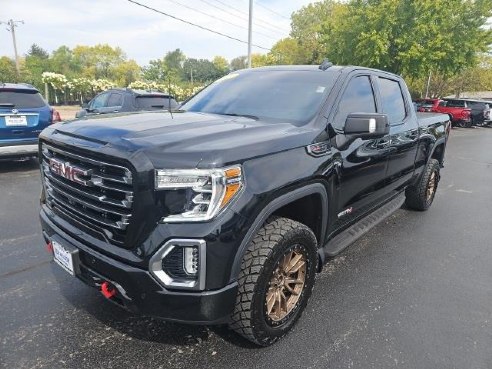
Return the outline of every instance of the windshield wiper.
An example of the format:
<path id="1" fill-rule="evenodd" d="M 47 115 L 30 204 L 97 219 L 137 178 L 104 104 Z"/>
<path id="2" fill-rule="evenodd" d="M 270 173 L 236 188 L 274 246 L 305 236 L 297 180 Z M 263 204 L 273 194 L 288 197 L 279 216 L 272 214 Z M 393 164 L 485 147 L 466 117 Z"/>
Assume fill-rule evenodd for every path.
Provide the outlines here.
<path id="1" fill-rule="evenodd" d="M 232 116 L 243 117 L 252 119 L 257 120 L 260 118 L 254 115 L 245 114 L 227 113 L 218 113 L 216 114 L 223 115 Z"/>

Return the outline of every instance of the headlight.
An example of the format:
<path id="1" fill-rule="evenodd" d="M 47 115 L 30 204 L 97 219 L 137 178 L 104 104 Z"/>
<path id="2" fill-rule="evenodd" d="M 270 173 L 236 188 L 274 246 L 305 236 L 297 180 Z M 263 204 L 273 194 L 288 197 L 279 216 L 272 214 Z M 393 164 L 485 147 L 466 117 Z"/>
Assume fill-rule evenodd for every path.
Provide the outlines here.
<path id="1" fill-rule="evenodd" d="M 179 214 L 173 214 L 163 218 L 163 222 L 175 222 L 206 221 L 215 217 L 221 210 L 225 208 L 238 193 L 241 189 L 243 185 L 241 166 L 236 166 L 220 169 L 168 170 L 156 170 L 155 184 L 156 190 L 174 190 L 187 189 L 191 191 L 190 199 L 184 208 L 183 212 Z"/>

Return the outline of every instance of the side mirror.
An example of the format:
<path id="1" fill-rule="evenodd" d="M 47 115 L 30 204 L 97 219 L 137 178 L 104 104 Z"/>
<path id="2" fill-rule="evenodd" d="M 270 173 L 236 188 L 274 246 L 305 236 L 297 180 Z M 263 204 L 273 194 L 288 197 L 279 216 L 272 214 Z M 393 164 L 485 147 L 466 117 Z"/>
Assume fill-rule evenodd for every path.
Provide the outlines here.
<path id="1" fill-rule="evenodd" d="M 82 105 L 81 103 L 81 108 L 87 110 L 88 110 L 89 106 L 89 104 L 87 103 L 83 103 Z"/>
<path id="2" fill-rule="evenodd" d="M 389 133 L 389 126 L 387 114 L 367 113 L 350 113 L 345 121 L 344 134 L 362 138 L 381 138 Z"/>

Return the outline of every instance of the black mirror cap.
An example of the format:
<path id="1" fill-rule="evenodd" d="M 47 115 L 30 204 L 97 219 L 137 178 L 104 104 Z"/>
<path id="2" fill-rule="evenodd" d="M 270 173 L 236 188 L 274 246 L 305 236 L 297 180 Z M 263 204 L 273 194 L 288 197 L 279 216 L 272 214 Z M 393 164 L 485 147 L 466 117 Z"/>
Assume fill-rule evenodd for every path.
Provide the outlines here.
<path id="1" fill-rule="evenodd" d="M 381 138 L 389 133 L 389 124 L 387 114 L 369 113 L 352 113 L 347 116 L 345 123 L 344 132 L 345 135 L 354 135 L 363 138 Z"/>

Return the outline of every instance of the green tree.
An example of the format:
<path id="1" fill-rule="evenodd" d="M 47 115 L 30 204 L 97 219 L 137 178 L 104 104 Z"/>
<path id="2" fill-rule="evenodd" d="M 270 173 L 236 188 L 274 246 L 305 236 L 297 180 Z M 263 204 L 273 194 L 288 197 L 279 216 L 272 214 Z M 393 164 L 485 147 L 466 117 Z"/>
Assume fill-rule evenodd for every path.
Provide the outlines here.
<path id="1" fill-rule="evenodd" d="M 213 64 L 217 72 L 219 78 L 228 73 L 229 71 L 229 65 L 227 61 L 224 57 L 220 56 L 215 56 L 212 61 Z"/>
<path id="2" fill-rule="evenodd" d="M 219 70 L 214 63 L 209 60 L 205 59 L 199 59 L 189 58 L 184 61 L 183 66 L 183 71 L 185 76 L 185 80 L 191 81 L 191 75 L 193 75 L 193 81 L 203 83 L 210 82 L 221 77 L 226 74 L 226 72 Z"/>
<path id="3" fill-rule="evenodd" d="M 49 53 L 38 45 L 36 44 L 32 44 L 27 54 L 30 57 L 36 57 L 40 59 L 48 59 L 49 57 Z"/>
<path id="4" fill-rule="evenodd" d="M 269 58 L 267 54 L 253 53 L 251 56 L 251 65 L 253 68 L 270 65 L 274 63 L 269 59 Z"/>
<path id="5" fill-rule="evenodd" d="M 234 71 L 247 68 L 247 56 L 240 56 L 231 60 L 230 64 L 230 68 L 233 72 Z"/>
<path id="6" fill-rule="evenodd" d="M 297 41 L 295 52 L 296 63 L 303 64 L 316 64 L 321 62 L 326 56 L 327 47 L 323 37 L 330 26 L 336 19 L 341 8 L 345 8 L 345 5 L 334 0 L 323 0 L 318 2 L 314 2 L 293 13 L 291 17 L 291 31 L 290 36 Z M 287 52 L 287 59 L 292 58 L 292 54 Z M 291 41 L 287 41 L 291 46 L 295 45 Z"/>
<path id="7" fill-rule="evenodd" d="M 81 73 L 83 77 L 95 79 L 115 79 L 115 68 L 126 60 L 126 56 L 122 49 L 118 47 L 112 47 L 106 44 L 100 44 L 93 46 L 76 46 L 73 51 L 75 63 L 81 67 Z"/>
<path id="8" fill-rule="evenodd" d="M 142 73 L 144 80 L 149 81 L 154 81 L 159 82 L 164 81 L 167 73 L 167 68 L 163 59 L 157 59 L 155 60 L 150 60 L 148 65 L 142 68 Z"/>
<path id="9" fill-rule="evenodd" d="M 42 72 L 50 71 L 51 67 L 49 56 L 49 53 L 36 44 L 33 44 L 28 51 L 25 57 L 23 64 L 21 75 L 21 81 L 26 82 L 32 84 L 36 87 L 41 90 L 44 88 L 44 84 L 42 81 Z"/>
<path id="10" fill-rule="evenodd" d="M 289 37 L 281 40 L 274 44 L 269 54 L 270 58 L 274 64 L 284 65 L 301 64 L 307 63 L 305 56 L 297 39 Z"/>
<path id="11" fill-rule="evenodd" d="M 139 79 L 141 75 L 141 69 L 135 60 L 131 60 L 125 61 L 121 63 L 114 67 L 113 73 L 115 82 L 119 86 L 127 86 L 131 83 Z"/>
<path id="12" fill-rule="evenodd" d="M 485 52 L 492 41 L 492 32 L 484 27 L 488 17 L 492 16 L 492 2 L 488 0 L 417 0 L 413 1 L 395 0 L 352 0 L 338 10 L 338 16 L 325 21 L 323 28 L 323 39 L 327 54 L 335 63 L 362 65 L 386 70 L 409 77 L 416 78 L 427 74 L 431 71 L 448 75 L 452 75 L 475 63 L 477 52 Z"/>
<path id="13" fill-rule="evenodd" d="M 14 60 L 6 56 L 2 56 L 4 57 L 0 57 L 0 82 L 10 82 L 12 83 L 17 82 L 16 68 Z"/>
<path id="14" fill-rule="evenodd" d="M 185 62 L 186 58 L 185 54 L 179 49 L 175 49 L 177 50 L 167 52 L 164 58 L 164 63 L 168 71 L 168 74 L 179 80 L 183 79 L 184 77 L 183 63 Z"/>
<path id="15" fill-rule="evenodd" d="M 81 70 L 81 66 L 77 62 L 74 57 L 72 50 L 68 47 L 63 45 L 53 51 L 50 58 L 51 70 L 53 72 L 62 74 L 70 78 L 77 77 Z"/>

